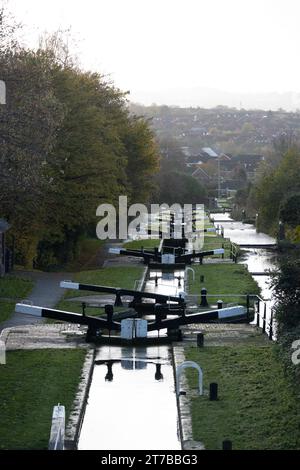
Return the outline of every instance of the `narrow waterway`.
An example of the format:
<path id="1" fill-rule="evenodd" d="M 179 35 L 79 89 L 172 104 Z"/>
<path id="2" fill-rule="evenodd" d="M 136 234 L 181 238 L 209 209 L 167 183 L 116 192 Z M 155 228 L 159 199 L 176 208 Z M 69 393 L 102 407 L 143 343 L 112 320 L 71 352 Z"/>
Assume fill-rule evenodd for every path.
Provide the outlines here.
<path id="1" fill-rule="evenodd" d="M 170 347 L 161 345 L 150 347 L 115 347 L 105 346 L 98 349 L 94 369 L 93 376 L 78 446 L 79 450 L 177 450 L 181 449 L 174 376 Z M 177 284 L 185 281 L 180 281 L 169 274 L 164 275 L 160 272 L 151 271 L 145 287 L 146 291 L 163 293 L 169 295 L 176 295 L 181 287 Z M 184 272 L 175 272 L 175 277 L 183 277 Z M 155 337 L 158 332 L 151 332 Z M 162 329 L 160 335 L 165 333 Z"/>
<path id="2" fill-rule="evenodd" d="M 275 239 L 266 234 L 256 232 L 255 226 L 251 224 L 243 224 L 242 222 L 232 220 L 229 213 L 218 213 L 211 216 L 215 221 L 219 220 L 223 222 L 215 222 L 215 225 L 221 224 L 224 229 L 224 237 L 239 245 L 261 245 L 261 248 L 248 248 L 244 255 L 240 258 L 239 263 L 246 264 L 250 273 L 260 273 L 260 275 L 253 275 L 253 277 L 261 289 L 261 297 L 267 301 L 267 309 L 266 313 L 268 322 L 270 320 L 273 304 L 272 293 L 272 289 L 270 285 L 270 275 L 261 275 L 266 272 L 277 269 L 278 265 L 276 251 L 262 247 L 265 245 L 271 245 L 276 243 Z M 260 324 L 262 327 L 262 320 Z"/>

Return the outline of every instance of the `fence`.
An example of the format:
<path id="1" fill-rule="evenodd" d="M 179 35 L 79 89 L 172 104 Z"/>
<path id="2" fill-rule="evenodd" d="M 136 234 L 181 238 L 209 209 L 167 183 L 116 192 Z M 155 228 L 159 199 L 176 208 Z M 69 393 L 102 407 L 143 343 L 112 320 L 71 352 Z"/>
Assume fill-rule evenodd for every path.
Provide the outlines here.
<path id="1" fill-rule="evenodd" d="M 257 327 L 262 329 L 262 334 L 267 334 L 270 340 L 276 339 L 276 326 L 274 318 L 274 312 L 272 306 L 271 301 L 265 300 L 258 296 L 255 304 L 255 322 Z"/>
<path id="2" fill-rule="evenodd" d="M 239 304 L 245 306 L 247 315 L 246 318 L 249 323 L 254 321 L 254 323 L 257 327 L 262 329 L 262 334 L 267 334 L 270 340 L 276 339 L 276 324 L 274 318 L 274 314 L 271 301 L 267 299 L 262 299 L 258 294 L 207 294 L 205 287 L 201 292 L 201 294 L 188 294 L 186 298 L 188 304 L 193 304 L 199 307 L 202 305 L 209 304 L 204 310 L 234 306 Z"/>

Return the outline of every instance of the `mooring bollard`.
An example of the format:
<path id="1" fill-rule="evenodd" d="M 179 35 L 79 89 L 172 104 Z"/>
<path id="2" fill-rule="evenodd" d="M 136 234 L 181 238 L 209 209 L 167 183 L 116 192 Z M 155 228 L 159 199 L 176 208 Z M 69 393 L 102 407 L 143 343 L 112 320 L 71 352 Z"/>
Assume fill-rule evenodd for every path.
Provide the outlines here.
<path id="1" fill-rule="evenodd" d="M 207 290 L 204 286 L 201 290 L 201 302 L 200 306 L 205 307 L 209 306 L 208 305 L 207 298 Z"/>
<path id="2" fill-rule="evenodd" d="M 247 313 L 247 320 L 249 323 L 250 315 L 250 296 L 248 293 L 246 299 L 247 305 L 246 303 Z"/>
<path id="3" fill-rule="evenodd" d="M 223 307 L 223 301 L 222 300 L 218 300 L 217 303 L 217 307 L 218 309 L 222 309 Z"/>
<path id="4" fill-rule="evenodd" d="M 116 294 L 116 296 L 114 305 L 117 307 L 122 307 L 123 305 L 120 292 L 117 291 Z"/>
<path id="5" fill-rule="evenodd" d="M 232 441 L 228 440 L 224 440 L 222 443 L 222 450 L 232 450 Z"/>
<path id="6" fill-rule="evenodd" d="M 106 304 L 104 308 L 105 310 L 105 314 L 106 312 L 108 322 L 111 323 L 113 319 L 113 314 L 114 310 L 112 305 L 108 304 L 107 305 Z"/>
<path id="7" fill-rule="evenodd" d="M 216 383 L 210 383 L 209 392 L 209 400 L 212 401 L 217 401 L 218 399 L 218 384 Z"/>
<path id="8" fill-rule="evenodd" d="M 197 346 L 199 347 L 203 347 L 204 345 L 204 334 L 202 333 L 198 333 L 197 336 Z"/>

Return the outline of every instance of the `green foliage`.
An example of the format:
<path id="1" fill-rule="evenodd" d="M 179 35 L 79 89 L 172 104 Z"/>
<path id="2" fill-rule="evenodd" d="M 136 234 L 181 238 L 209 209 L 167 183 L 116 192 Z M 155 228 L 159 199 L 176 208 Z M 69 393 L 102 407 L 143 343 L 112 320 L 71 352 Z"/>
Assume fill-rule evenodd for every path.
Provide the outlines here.
<path id="1" fill-rule="evenodd" d="M 161 174 L 159 181 L 160 188 L 159 199 L 161 203 L 163 202 L 169 204 L 177 203 L 182 204 L 191 204 L 196 203 L 200 204 L 206 202 L 206 189 L 194 178 L 186 174 L 175 171 L 169 171 L 171 172 Z"/>
<path id="2" fill-rule="evenodd" d="M 252 189 L 250 196 L 255 207 L 259 214 L 258 223 L 258 228 L 262 230 L 267 230 L 275 235 L 277 234 L 279 218 L 283 215 L 282 210 L 283 206 L 287 211 L 290 222 L 292 217 L 292 211 L 287 210 L 287 201 L 293 202 L 294 209 L 297 204 L 297 197 L 290 199 L 294 194 L 299 192 L 300 188 L 300 182 L 299 178 L 300 168 L 300 150 L 296 148 L 292 148 L 285 154 L 278 165 L 275 169 L 270 168 L 266 168 L 264 175 Z M 295 220 L 297 220 L 298 209 L 295 213 Z"/>
<path id="3" fill-rule="evenodd" d="M 300 223 L 300 193 L 296 193 L 287 196 L 281 203 L 280 208 L 280 212 L 279 216 L 281 220 L 289 225 L 295 229 Z"/>
<path id="4" fill-rule="evenodd" d="M 44 267 L 50 264 L 60 264 L 74 259 L 77 254 L 79 238 L 90 230 L 91 225 L 96 227 L 96 209 L 100 203 L 116 203 L 120 194 L 127 194 L 132 202 L 147 203 L 154 191 L 153 176 L 158 170 L 158 150 L 147 121 L 128 114 L 126 95 L 116 88 L 98 73 L 86 72 L 75 66 L 68 54 L 67 47 L 60 38 L 54 37 L 44 41 L 44 47 L 36 51 L 14 48 L 8 43 L 0 51 L 1 79 L 6 81 L 8 103 L 0 108 L 0 136 L 1 140 L 0 157 L 0 214 L 9 220 L 16 238 L 17 262 L 29 267 L 33 264 Z M 0 39 L 5 36 L 6 26 L 0 22 Z"/>
<path id="5" fill-rule="evenodd" d="M 283 332 L 292 328 L 300 325 L 300 292 L 299 288 L 300 270 L 300 257 L 286 257 L 280 261 L 280 269 L 272 275 L 273 296 L 276 300 L 276 320 L 279 326 L 279 332 Z"/>

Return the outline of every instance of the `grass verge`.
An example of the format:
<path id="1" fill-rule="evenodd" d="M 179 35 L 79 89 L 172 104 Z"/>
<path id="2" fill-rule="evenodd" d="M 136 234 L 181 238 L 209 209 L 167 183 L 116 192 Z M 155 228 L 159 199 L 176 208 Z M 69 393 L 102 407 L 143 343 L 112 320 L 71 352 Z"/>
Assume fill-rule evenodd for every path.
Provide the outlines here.
<path id="1" fill-rule="evenodd" d="M 98 269 L 99 270 L 84 271 L 77 273 L 73 276 L 73 281 L 81 283 L 102 285 L 105 286 L 118 287 L 130 289 L 134 288 L 135 281 L 141 278 L 144 268 L 143 266 L 117 266 L 113 267 L 110 267 Z M 73 297 L 102 294 L 88 291 L 65 290 L 65 299 Z"/>
<path id="2" fill-rule="evenodd" d="M 142 247 L 145 249 L 154 249 L 155 247 L 159 247 L 161 240 L 159 239 L 146 239 L 144 240 L 134 240 L 123 244 L 123 248 L 128 249 L 136 249 L 138 250 L 142 248 Z"/>
<path id="3" fill-rule="evenodd" d="M 122 266 L 120 267 L 108 267 L 93 271 L 86 271 L 78 273 L 74 277 L 74 281 L 85 283 L 102 285 L 132 289 L 135 287 L 135 281 L 140 279 L 145 268 L 141 266 L 130 266 L 126 267 Z M 67 290 L 66 289 L 64 298 L 56 305 L 56 308 L 76 313 L 82 313 L 82 307 L 81 302 L 67 300 L 71 298 L 94 295 L 101 295 L 101 293 L 87 291 Z M 90 307 L 87 306 L 85 312 L 87 315 L 96 316 L 101 316 L 104 312 L 104 308 Z M 123 308 L 114 308 L 115 313 Z M 49 323 L 57 322 L 53 320 L 48 320 Z"/>
<path id="4" fill-rule="evenodd" d="M 288 450 L 300 448 L 300 429 L 299 425 L 300 401 L 284 371 L 283 365 L 278 355 L 278 350 L 276 344 L 264 347 L 252 345 L 235 347 L 209 347 L 201 349 L 193 347 L 186 350 L 186 359 L 196 361 L 203 368 L 204 386 L 207 391 L 210 382 L 217 382 L 219 386 L 219 401 L 209 401 L 207 396 L 192 398 L 192 416 L 193 438 L 204 443 L 206 449 L 221 449 L 223 439 L 230 439 L 233 443 L 233 448 L 237 450 Z M 188 380 L 192 389 L 197 388 L 197 379 L 195 373 L 188 371 Z"/>
<path id="5" fill-rule="evenodd" d="M 1 418 L 0 423 L 0 449 L 47 449 L 50 430 L 53 406 L 61 402 L 66 408 L 66 417 L 68 417 L 75 396 L 86 351 L 81 349 L 55 350 L 20 351 L 7 352 L 7 365 L 0 365 L 0 388 L 1 392 L 0 411 Z"/>
<path id="6" fill-rule="evenodd" d="M 30 293 L 34 284 L 32 281 L 19 278 L 11 276 L 6 276 L 0 279 L 0 323 L 9 319 L 13 312 L 15 307 L 15 304 L 18 300 L 23 299 Z"/>
<path id="7" fill-rule="evenodd" d="M 252 277 L 244 265 L 232 264 L 205 264 L 203 265 L 193 266 L 195 273 L 195 280 L 193 281 L 191 272 L 189 272 L 189 285 L 188 294 L 199 294 L 200 296 L 201 288 L 205 287 L 207 289 L 208 295 L 213 295 L 213 297 L 208 297 L 208 302 L 210 303 L 222 299 L 225 303 L 232 302 L 241 302 L 245 303 L 245 299 L 242 295 L 251 294 L 259 294 L 260 290 L 256 282 Z M 204 282 L 200 283 L 200 276 L 204 275 Z M 241 298 L 234 296 L 241 295 Z M 234 297 L 229 297 L 231 293 Z"/>

